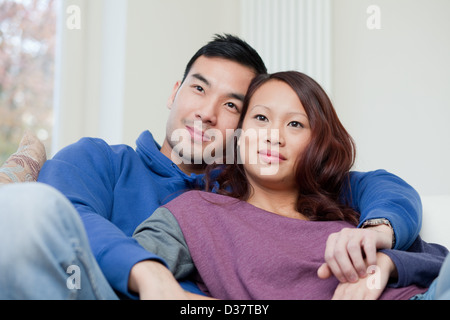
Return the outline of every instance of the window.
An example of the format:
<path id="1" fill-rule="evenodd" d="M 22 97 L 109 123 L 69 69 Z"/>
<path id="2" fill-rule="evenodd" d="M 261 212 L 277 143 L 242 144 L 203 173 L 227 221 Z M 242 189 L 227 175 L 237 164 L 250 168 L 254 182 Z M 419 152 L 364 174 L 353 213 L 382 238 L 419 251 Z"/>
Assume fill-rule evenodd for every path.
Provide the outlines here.
<path id="1" fill-rule="evenodd" d="M 53 104 L 56 28 L 56 0 L 0 0 L 0 165 L 7 159 L 9 155 L 15 152 L 23 134 L 27 130 L 33 131 L 45 145 L 49 153 L 51 147 L 53 120 Z"/>

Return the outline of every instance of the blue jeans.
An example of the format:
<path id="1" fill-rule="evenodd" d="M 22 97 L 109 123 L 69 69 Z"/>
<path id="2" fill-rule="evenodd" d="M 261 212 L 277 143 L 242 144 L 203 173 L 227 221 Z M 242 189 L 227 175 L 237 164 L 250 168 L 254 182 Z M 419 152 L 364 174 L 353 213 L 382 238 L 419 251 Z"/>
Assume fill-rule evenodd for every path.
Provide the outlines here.
<path id="1" fill-rule="evenodd" d="M 450 255 L 448 255 L 445 260 L 440 270 L 439 276 L 433 281 L 429 288 L 425 293 L 414 296 L 411 300 L 450 300 Z"/>
<path id="2" fill-rule="evenodd" d="M 440 273 L 438 277 L 435 281 L 436 281 L 436 291 L 435 298 L 438 300 L 450 300 L 450 255 L 448 255 L 444 262 L 443 266 L 441 268 Z"/>
<path id="3" fill-rule="evenodd" d="M 90 249 L 89 243 L 81 220 L 76 210 L 64 196 L 54 189 L 46 185 L 38 183 L 19 183 L 0 186 L 0 299 L 4 300 L 15 299 L 37 299 L 41 300 L 78 299 L 119 299 L 102 273 Z"/>

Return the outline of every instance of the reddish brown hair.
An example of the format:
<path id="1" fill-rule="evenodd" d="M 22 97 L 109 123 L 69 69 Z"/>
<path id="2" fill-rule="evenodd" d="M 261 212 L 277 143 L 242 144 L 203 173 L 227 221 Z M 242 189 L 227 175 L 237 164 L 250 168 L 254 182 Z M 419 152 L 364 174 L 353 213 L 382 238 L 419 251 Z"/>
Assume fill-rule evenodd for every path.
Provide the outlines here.
<path id="1" fill-rule="evenodd" d="M 251 83 L 246 96 L 239 123 L 237 128 L 242 128 L 242 124 L 252 96 L 264 83 L 275 80 L 282 81 L 289 85 L 297 94 L 308 116 L 311 130 L 311 141 L 297 162 L 295 173 L 299 194 L 297 205 L 297 210 L 309 219 L 315 221 L 340 220 L 348 221 L 356 225 L 359 219 L 355 211 L 342 202 L 342 194 L 345 188 L 349 188 L 349 172 L 354 163 L 355 157 L 355 145 L 353 140 L 341 123 L 329 98 L 325 92 L 317 82 L 305 74 L 294 71 L 288 71 L 257 76 Z M 213 180 L 219 183 L 218 193 L 227 195 L 246 201 L 251 191 L 242 165 L 235 160 L 234 164 L 226 165 L 218 176 Z M 216 166 L 207 167 L 207 177 L 211 177 L 211 173 Z M 237 146 L 235 140 L 235 155 Z M 212 185 L 210 180 L 208 186 Z"/>

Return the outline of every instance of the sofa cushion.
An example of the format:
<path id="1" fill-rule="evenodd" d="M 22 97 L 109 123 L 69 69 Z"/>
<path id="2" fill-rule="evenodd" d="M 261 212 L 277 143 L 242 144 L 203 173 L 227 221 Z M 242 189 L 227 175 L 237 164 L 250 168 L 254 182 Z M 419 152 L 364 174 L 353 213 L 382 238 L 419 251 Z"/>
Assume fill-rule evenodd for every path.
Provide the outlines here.
<path id="1" fill-rule="evenodd" d="M 32 182 L 36 181 L 40 170 L 47 158 L 45 148 L 41 141 L 36 136 L 31 133 L 26 133 L 23 137 L 19 145 L 17 152 L 11 155 L 4 164 L 0 168 L 0 184 L 22 182 Z"/>

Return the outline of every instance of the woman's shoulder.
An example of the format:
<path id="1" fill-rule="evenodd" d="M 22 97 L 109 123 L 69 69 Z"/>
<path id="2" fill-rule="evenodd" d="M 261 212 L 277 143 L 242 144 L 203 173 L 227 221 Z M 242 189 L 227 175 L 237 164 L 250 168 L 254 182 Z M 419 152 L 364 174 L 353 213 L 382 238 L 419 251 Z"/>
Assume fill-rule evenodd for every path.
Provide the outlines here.
<path id="1" fill-rule="evenodd" d="M 181 210 L 186 210 L 194 208 L 207 208 L 209 209 L 214 206 L 218 206 L 222 207 L 227 205 L 234 204 L 241 202 L 240 200 L 227 196 L 215 193 L 198 190 L 191 190 L 183 193 L 172 200 L 164 206 L 171 211 L 174 209 L 178 211 Z"/>
<path id="2" fill-rule="evenodd" d="M 178 202 L 178 203 L 182 202 L 205 201 L 212 201 L 222 203 L 227 203 L 236 201 L 237 199 L 227 196 L 211 192 L 204 191 L 200 190 L 190 190 L 185 192 L 184 192 L 180 195 L 170 202 Z"/>

